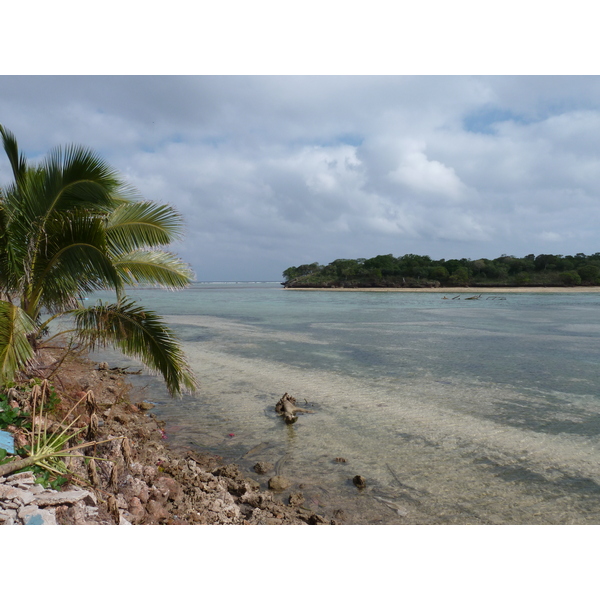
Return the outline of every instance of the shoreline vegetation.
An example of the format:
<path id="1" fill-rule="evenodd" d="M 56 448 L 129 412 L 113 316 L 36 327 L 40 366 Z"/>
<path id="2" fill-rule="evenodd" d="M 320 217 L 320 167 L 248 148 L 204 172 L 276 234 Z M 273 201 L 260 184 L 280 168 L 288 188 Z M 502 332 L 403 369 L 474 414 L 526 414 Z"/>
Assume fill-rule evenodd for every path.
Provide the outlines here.
<path id="1" fill-rule="evenodd" d="M 421 288 L 373 287 L 304 287 L 286 286 L 283 290 L 300 291 L 316 291 L 347 292 L 388 292 L 454 294 L 475 294 L 488 293 L 492 294 L 515 293 L 600 293 L 600 286 L 572 287 L 455 287 Z"/>
<path id="2" fill-rule="evenodd" d="M 600 287 L 600 253 L 589 255 L 579 253 L 572 255 L 531 254 L 521 258 L 504 255 L 494 259 L 483 258 L 476 260 L 467 259 L 433 260 L 429 257 L 411 254 L 395 257 L 391 254 L 378 256 L 368 259 L 337 259 L 326 265 L 314 263 L 290 267 L 283 272 L 284 280 L 281 284 L 287 289 L 363 289 L 374 291 L 379 289 L 405 291 L 412 290 L 433 291 L 447 291 L 469 289 L 484 291 L 515 291 L 522 288 L 530 290 L 564 289 Z"/>

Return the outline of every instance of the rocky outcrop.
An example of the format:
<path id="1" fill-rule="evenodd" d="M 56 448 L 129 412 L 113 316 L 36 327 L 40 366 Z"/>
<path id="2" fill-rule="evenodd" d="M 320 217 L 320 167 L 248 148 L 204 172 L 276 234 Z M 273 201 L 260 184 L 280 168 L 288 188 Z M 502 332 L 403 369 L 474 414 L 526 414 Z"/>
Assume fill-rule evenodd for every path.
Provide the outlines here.
<path id="1" fill-rule="evenodd" d="M 54 525 L 69 519 L 76 524 L 89 524 L 98 520 L 98 500 L 93 492 L 80 488 L 73 488 L 67 491 L 58 491 L 47 489 L 40 485 L 35 483 L 35 476 L 33 472 L 23 472 L 0 478 L 0 525 Z"/>
<path id="2" fill-rule="evenodd" d="M 36 485 L 34 472 L 18 473 L 0 477 L 0 525 L 59 524 L 141 525 L 146 524 L 322 524 L 331 522 L 304 506 L 302 496 L 297 494 L 286 504 L 275 496 L 292 483 L 270 490 L 266 481 L 261 484 L 249 477 L 235 464 L 223 465 L 219 457 L 198 454 L 190 450 L 172 450 L 166 442 L 165 424 L 146 412 L 147 407 L 132 404 L 127 399 L 127 387 L 124 374 L 104 365 L 95 369 L 84 361 L 66 362 L 61 371 L 61 383 L 77 399 L 87 390 L 92 390 L 95 400 L 94 411 L 90 417 L 82 406 L 81 423 L 88 426 L 98 444 L 66 460 L 72 482 L 59 492 Z M 273 464 L 263 462 L 254 472 L 260 476 L 273 469 Z M 85 488 L 72 484 L 79 481 L 90 481 L 89 487 Z"/>

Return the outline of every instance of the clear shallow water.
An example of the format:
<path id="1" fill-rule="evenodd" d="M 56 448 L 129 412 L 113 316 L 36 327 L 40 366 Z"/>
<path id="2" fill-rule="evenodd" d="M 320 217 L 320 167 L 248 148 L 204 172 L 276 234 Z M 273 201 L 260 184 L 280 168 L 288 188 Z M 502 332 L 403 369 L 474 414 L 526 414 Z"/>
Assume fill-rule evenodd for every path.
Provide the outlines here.
<path id="1" fill-rule="evenodd" d="M 236 462 L 264 485 L 267 478 L 252 473 L 251 466 L 260 459 L 277 463 L 282 474 L 302 486 L 309 507 L 328 515 L 341 508 L 352 523 L 600 523 L 600 374 L 600 296 L 596 294 L 484 294 L 478 301 L 442 300 L 443 293 L 285 291 L 277 284 L 200 284 L 178 293 L 136 289 L 130 295 L 167 318 L 179 335 L 202 386 L 193 398 L 170 399 L 156 378 L 141 377 L 145 395 L 157 403 L 156 414 L 170 425 L 167 432 L 173 444 L 211 451 Z M 302 414 L 295 425 L 286 427 L 272 409 L 284 391 L 296 396 L 312 414 Z M 368 488 L 359 492 L 350 481 L 357 473 L 367 478 Z"/>

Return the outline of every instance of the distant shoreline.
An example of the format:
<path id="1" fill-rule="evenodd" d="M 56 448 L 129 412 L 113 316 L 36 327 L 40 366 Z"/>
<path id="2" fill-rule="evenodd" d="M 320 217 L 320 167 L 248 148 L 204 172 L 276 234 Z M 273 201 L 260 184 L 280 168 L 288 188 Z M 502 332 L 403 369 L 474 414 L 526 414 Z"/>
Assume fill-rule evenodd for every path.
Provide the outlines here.
<path id="1" fill-rule="evenodd" d="M 505 288 L 483 287 L 450 287 L 428 288 L 349 288 L 291 287 L 282 288 L 285 290 L 300 291 L 320 291 L 343 292 L 397 292 L 420 293 L 451 294 L 462 294 L 477 295 L 483 293 L 503 294 L 506 293 L 600 293 L 600 286 L 579 286 L 577 287 L 509 287 Z"/>

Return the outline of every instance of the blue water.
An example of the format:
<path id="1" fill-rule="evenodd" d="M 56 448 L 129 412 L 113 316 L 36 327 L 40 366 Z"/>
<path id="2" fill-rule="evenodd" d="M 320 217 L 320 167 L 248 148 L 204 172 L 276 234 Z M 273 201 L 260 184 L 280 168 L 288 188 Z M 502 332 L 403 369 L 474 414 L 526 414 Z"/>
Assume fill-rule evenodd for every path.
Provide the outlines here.
<path id="1" fill-rule="evenodd" d="M 169 424 L 168 433 L 172 443 L 217 453 L 239 464 L 264 486 L 267 480 L 250 470 L 256 460 L 269 460 L 304 492 L 310 507 L 333 517 L 341 514 L 351 523 L 600 523 L 600 371 L 600 294 L 484 293 L 478 301 L 443 293 L 359 292 L 282 290 L 280 284 L 196 284 L 185 291 L 133 290 L 130 296 L 167 317 L 182 342 L 202 385 L 194 397 L 170 399 L 155 378 L 141 378 L 145 395 L 157 403 L 156 413 Z M 313 413 L 301 414 L 297 423 L 286 427 L 272 410 L 276 401 L 286 391 Z M 369 485 L 358 491 L 350 481 L 355 474 L 364 474 Z"/>

